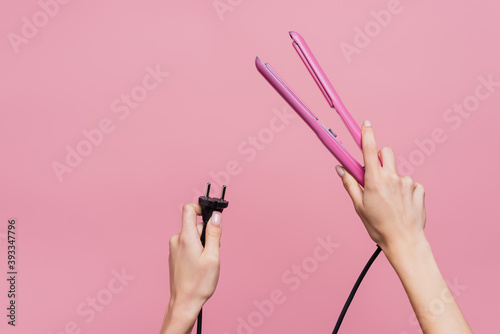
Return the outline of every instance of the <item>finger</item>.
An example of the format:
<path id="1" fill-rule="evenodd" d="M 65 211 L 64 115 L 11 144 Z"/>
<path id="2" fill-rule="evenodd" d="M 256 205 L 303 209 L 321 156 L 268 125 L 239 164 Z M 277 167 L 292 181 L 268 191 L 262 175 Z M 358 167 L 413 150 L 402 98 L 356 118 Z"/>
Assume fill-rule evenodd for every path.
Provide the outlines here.
<path id="1" fill-rule="evenodd" d="M 219 256 L 219 248 L 221 236 L 222 229 L 221 224 L 222 222 L 221 213 L 217 211 L 214 211 L 208 223 L 206 228 L 205 243 L 205 251 L 217 256 Z"/>
<path id="2" fill-rule="evenodd" d="M 379 156 L 381 161 L 383 165 L 383 169 L 393 172 L 399 175 L 397 171 L 394 154 L 393 150 L 389 147 L 383 147 L 379 152 Z"/>
<path id="3" fill-rule="evenodd" d="M 425 190 L 422 184 L 418 183 L 415 183 L 415 187 L 413 191 L 413 200 L 415 205 L 419 206 L 424 207 L 425 203 Z"/>
<path id="4" fill-rule="evenodd" d="M 343 168 L 337 164 L 336 169 L 338 174 L 342 179 L 344 187 L 348 193 L 351 198 L 355 208 L 358 210 L 362 205 L 362 201 L 363 191 L 356 180 Z"/>
<path id="5" fill-rule="evenodd" d="M 402 188 L 403 186 L 402 196 L 404 200 L 407 205 L 411 205 L 412 203 L 414 190 L 415 188 L 415 184 L 410 176 L 403 176 L 402 178 L 401 176 Z"/>
<path id="6" fill-rule="evenodd" d="M 198 227 L 198 231 L 200 235 L 200 238 L 203 230 L 203 224 L 205 223 L 201 222 L 199 223 L 198 222 L 197 229 Z M 220 247 L 221 243 L 221 241 L 219 244 Z"/>
<path id="7" fill-rule="evenodd" d="M 182 214 L 182 225 L 181 234 L 188 237 L 201 237 L 197 231 L 197 216 L 201 214 L 201 206 L 196 203 L 190 203 L 188 204 L 184 204 Z"/>
<path id="8" fill-rule="evenodd" d="M 376 176 L 380 171 L 380 164 L 378 158 L 378 151 L 374 133 L 373 129 L 369 121 L 365 121 L 362 127 L 362 147 L 363 155 L 365 166 L 365 175 L 369 178 Z"/>

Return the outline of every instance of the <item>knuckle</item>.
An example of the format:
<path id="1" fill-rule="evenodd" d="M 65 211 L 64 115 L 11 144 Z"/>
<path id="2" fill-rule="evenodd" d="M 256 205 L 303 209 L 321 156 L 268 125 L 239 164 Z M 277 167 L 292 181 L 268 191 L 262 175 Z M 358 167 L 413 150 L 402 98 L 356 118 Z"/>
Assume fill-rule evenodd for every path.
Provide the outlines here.
<path id="1" fill-rule="evenodd" d="M 417 182 L 415 184 L 415 189 L 417 189 L 423 193 L 425 193 L 425 190 L 423 185 Z"/>
<path id="2" fill-rule="evenodd" d="M 365 181 L 364 190 L 367 191 L 372 192 L 377 191 L 378 185 L 377 187 L 377 182 L 367 182 L 365 176 Z M 370 179 L 370 181 L 374 181 L 372 180 Z"/>
<path id="3" fill-rule="evenodd" d="M 343 185 L 346 191 L 351 195 L 351 190 L 353 190 L 353 187 L 358 186 L 356 181 L 352 180 L 354 179 L 346 180 L 344 178 L 343 183 Z"/>
<path id="4" fill-rule="evenodd" d="M 401 181 L 404 187 L 405 186 L 411 186 L 413 185 L 413 181 L 411 177 L 409 176 L 403 176 L 402 178 L 401 176 Z"/>
<path id="5" fill-rule="evenodd" d="M 375 151 L 376 153 L 377 149 L 377 145 L 376 144 L 372 142 L 368 142 L 363 145 L 363 150 L 366 150 L 371 152 Z"/>
<path id="6" fill-rule="evenodd" d="M 207 265 L 211 267 L 215 267 L 220 265 L 220 259 L 218 255 L 211 252 L 212 253 L 207 254 L 206 259 L 205 257 L 206 263 Z"/>
<path id="7" fill-rule="evenodd" d="M 357 213 L 359 216 L 362 211 L 362 206 L 358 203 L 353 203 L 354 208 L 356 213 Z"/>
<path id="8" fill-rule="evenodd" d="M 194 211 L 193 204 L 194 203 L 187 203 L 183 205 L 182 211 L 183 215 L 186 214 L 190 213 L 190 212 Z"/>
<path id="9" fill-rule="evenodd" d="M 343 185 L 346 190 L 349 190 L 350 186 L 350 182 L 344 179 L 343 181 Z"/>
<path id="10" fill-rule="evenodd" d="M 177 244 L 179 236 L 180 235 L 176 235 L 172 236 L 169 240 L 169 246 L 170 248 L 174 248 Z"/>
<path id="11" fill-rule="evenodd" d="M 212 229 L 207 229 L 206 231 L 206 235 L 211 238 L 219 238 L 220 233 L 219 232 Z"/>
<path id="12" fill-rule="evenodd" d="M 381 151 L 382 154 L 387 155 L 393 155 L 393 151 L 391 147 L 382 147 L 380 151 Z"/>
<path id="13" fill-rule="evenodd" d="M 389 179 L 392 183 L 402 182 L 401 179 L 401 177 L 395 173 L 391 172 L 388 172 L 387 175 Z"/>
<path id="14" fill-rule="evenodd" d="M 364 189 L 367 190 L 371 192 L 376 192 L 380 191 L 383 186 L 384 186 L 383 177 L 381 174 L 373 173 L 375 174 L 366 175 L 365 178 L 365 182 Z"/>
<path id="15" fill-rule="evenodd" d="M 179 244 L 183 247 L 188 246 L 190 243 L 190 239 L 186 237 L 186 236 L 181 233 L 180 237 L 179 238 Z"/>

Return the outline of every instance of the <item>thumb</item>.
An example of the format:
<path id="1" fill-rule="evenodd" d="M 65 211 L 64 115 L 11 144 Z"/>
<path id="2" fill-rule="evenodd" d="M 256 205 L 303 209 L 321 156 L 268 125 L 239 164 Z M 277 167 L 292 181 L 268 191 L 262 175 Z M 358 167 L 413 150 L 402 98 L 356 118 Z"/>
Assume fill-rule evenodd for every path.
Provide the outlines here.
<path id="1" fill-rule="evenodd" d="M 348 193 L 352 200 L 355 208 L 361 207 L 362 201 L 363 192 L 361 188 L 357 182 L 352 176 L 352 175 L 345 171 L 346 170 L 337 164 L 336 169 L 339 176 L 342 180 L 344 187 Z"/>
<path id="2" fill-rule="evenodd" d="M 222 229 L 221 225 L 222 221 L 221 216 L 221 212 L 213 211 L 212 216 L 209 221 L 206 228 L 205 243 L 205 250 L 214 254 L 219 255 L 219 249 Z"/>

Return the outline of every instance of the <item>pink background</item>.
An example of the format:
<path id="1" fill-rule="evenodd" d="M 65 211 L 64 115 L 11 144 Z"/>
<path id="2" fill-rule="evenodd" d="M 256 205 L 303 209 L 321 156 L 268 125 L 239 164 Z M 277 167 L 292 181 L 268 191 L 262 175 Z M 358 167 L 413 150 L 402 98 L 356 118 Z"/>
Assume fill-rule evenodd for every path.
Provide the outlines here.
<path id="1" fill-rule="evenodd" d="M 237 334 L 238 318 L 253 321 L 253 333 L 330 333 L 353 282 L 375 248 L 356 215 L 334 170 L 336 162 L 299 117 L 274 123 L 275 112 L 293 112 L 253 67 L 256 54 L 272 64 L 303 98 L 324 124 L 331 126 L 352 152 L 361 157 L 338 117 L 330 109 L 292 47 L 287 31 L 296 30 L 306 39 L 346 105 L 359 123 L 368 118 L 375 127 L 379 146 L 393 146 L 400 161 L 414 161 L 411 176 L 426 187 L 427 234 L 445 278 L 455 283 L 456 297 L 475 333 L 490 333 L 498 327 L 499 273 L 498 134 L 500 87 L 480 90 L 483 101 L 473 98 L 481 76 L 500 82 L 498 1 L 401 1 L 389 23 L 381 28 L 370 12 L 386 9 L 392 1 L 303 1 L 221 0 L 227 10 L 219 15 L 211 1 L 75 1 L 59 6 L 59 12 L 44 23 L 37 0 L 1 2 L 0 122 L 1 168 L 0 266 L 5 277 L 7 218 L 18 219 L 18 327 L 6 326 L 6 279 L 0 279 L 2 333 L 79 333 L 71 328 L 73 321 L 81 333 L 158 333 L 169 296 L 168 277 L 168 238 L 180 230 L 180 206 L 200 195 L 209 180 L 217 195 L 221 180 L 228 185 L 229 208 L 223 213 L 222 268 L 218 289 L 205 308 L 204 330 L 208 333 Z M 343 324 L 342 333 L 418 333 L 408 300 L 388 261 L 382 255 L 368 274 Z M 102 120 L 109 119 L 114 128 L 60 183 L 52 166 L 53 162 L 65 163 L 67 145 L 74 149 L 85 139 L 82 131 L 97 128 Z M 340 246 L 304 279 L 296 291 L 281 277 L 296 264 L 310 263 L 318 239 L 328 236 Z M 168 74 L 127 117 L 112 110 L 112 102 L 140 86 L 145 75 L 157 66 Z M 77 308 L 89 298 L 110 297 L 108 284 L 113 281 L 113 269 L 135 277 L 93 317 L 78 315 Z M 34 14 L 44 26 L 15 50 L 9 40 L 9 33 L 22 34 L 23 16 L 32 22 Z M 372 29 L 370 41 L 347 61 L 339 45 L 355 43 L 356 27 Z M 274 289 L 282 290 L 285 300 L 268 316 L 259 317 L 254 301 L 267 300 Z M 473 111 L 465 118 L 446 110 L 465 101 Z M 440 128 L 447 140 L 429 143 L 432 131 Z M 260 138 L 261 150 L 252 151 L 249 136 Z M 415 141 L 427 143 L 427 155 Z M 234 175 L 223 177 L 228 163 Z M 271 123 L 279 125 L 279 131 L 269 130 Z"/>

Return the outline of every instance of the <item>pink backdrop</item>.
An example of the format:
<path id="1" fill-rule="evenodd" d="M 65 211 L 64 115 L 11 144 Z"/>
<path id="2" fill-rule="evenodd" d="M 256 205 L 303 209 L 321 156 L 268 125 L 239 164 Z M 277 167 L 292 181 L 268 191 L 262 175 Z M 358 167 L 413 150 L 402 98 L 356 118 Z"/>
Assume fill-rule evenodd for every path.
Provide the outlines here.
<path id="1" fill-rule="evenodd" d="M 216 195 L 225 181 L 230 207 L 223 214 L 222 268 L 218 289 L 205 308 L 204 330 L 208 333 L 329 333 L 356 277 L 375 247 L 357 217 L 334 169 L 336 161 L 253 67 L 256 54 L 281 73 L 325 124 L 331 126 L 353 153 L 362 158 L 338 117 L 331 111 L 291 45 L 288 30 L 299 31 L 307 41 L 356 121 L 371 120 L 380 146 L 393 146 L 402 171 L 425 185 L 428 216 L 426 231 L 438 262 L 470 324 L 476 333 L 490 333 L 497 327 L 499 258 L 498 135 L 500 92 L 498 1 L 388 1 L 265 1 L 259 0 L 175 1 L 85 1 L 25 0 L 12 2 L 2 1 L 0 50 L 1 146 L 1 214 L 0 237 L 2 333 L 158 333 L 168 298 L 168 238 L 180 230 L 180 205 L 198 197 L 211 180 Z M 368 274 L 343 324 L 343 333 L 386 333 L 411 334 L 420 332 L 403 289 L 385 257 L 381 256 Z M 15 218 L 18 226 L 17 327 L 7 326 L 6 235 L 8 218 Z M 335 243 L 315 259 L 314 250 L 323 243 Z"/>

